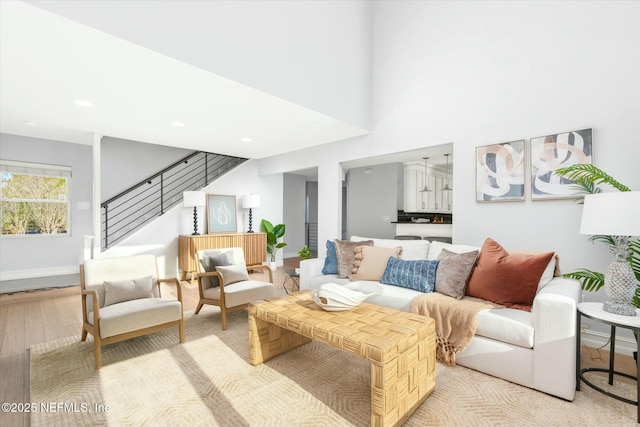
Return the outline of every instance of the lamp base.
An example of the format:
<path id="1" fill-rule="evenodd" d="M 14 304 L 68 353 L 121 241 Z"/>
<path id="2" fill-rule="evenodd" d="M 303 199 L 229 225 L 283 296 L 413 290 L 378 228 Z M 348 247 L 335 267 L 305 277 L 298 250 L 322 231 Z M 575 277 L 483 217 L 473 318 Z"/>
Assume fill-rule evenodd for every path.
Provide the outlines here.
<path id="1" fill-rule="evenodd" d="M 252 208 L 249 208 L 249 228 L 247 232 L 248 233 L 252 233 L 254 232 L 252 228 Z"/>
<path id="2" fill-rule="evenodd" d="M 197 216 L 197 208 L 198 207 L 194 206 L 194 212 L 193 210 L 194 220 L 194 233 L 193 231 L 192 235 L 199 235 L 197 227 L 198 223 Z"/>
<path id="3" fill-rule="evenodd" d="M 615 314 L 627 316 L 637 316 L 636 309 L 633 305 L 628 303 L 616 302 L 617 301 L 606 300 L 603 304 L 603 310 L 610 313 Z"/>
<path id="4" fill-rule="evenodd" d="M 638 284 L 633 271 L 629 263 L 626 259 L 622 258 L 613 261 L 609 266 L 605 274 L 605 280 L 604 287 L 607 297 L 603 306 L 603 311 L 626 316 L 636 316 L 636 308 L 632 303 Z M 621 248 L 619 253 L 624 253 L 623 248 Z"/>

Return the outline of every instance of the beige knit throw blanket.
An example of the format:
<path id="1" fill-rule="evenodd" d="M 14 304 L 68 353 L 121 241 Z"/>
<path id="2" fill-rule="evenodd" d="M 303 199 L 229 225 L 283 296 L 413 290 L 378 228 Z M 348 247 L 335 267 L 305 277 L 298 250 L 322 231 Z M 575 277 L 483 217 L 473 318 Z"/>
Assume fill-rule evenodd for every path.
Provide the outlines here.
<path id="1" fill-rule="evenodd" d="M 431 317 L 435 320 L 436 342 L 436 359 L 450 366 L 454 366 L 456 354 L 465 349 L 477 330 L 477 315 L 479 311 L 503 306 L 476 298 L 468 297 L 458 300 L 440 293 L 434 292 L 417 296 L 412 299 L 410 307 L 410 312 Z"/>

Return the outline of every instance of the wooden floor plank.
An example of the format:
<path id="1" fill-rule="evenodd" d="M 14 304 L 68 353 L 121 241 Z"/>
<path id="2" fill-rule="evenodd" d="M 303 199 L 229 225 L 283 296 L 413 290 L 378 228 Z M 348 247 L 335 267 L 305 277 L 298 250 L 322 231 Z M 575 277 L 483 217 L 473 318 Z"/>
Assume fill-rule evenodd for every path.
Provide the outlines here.
<path id="1" fill-rule="evenodd" d="M 2 385 L 0 388 L 0 402 L 17 403 L 21 403 L 28 402 L 28 396 L 24 396 L 25 379 L 24 375 L 25 367 L 25 354 L 23 353 L 0 357 L 0 378 L 2 378 Z M 3 427 L 15 427 L 27 425 L 28 418 L 22 413 L 0 413 L 0 425 Z"/>
<path id="2" fill-rule="evenodd" d="M 1 308 L 7 312 L 6 317 L 5 330 L 2 341 L 0 344 L 0 357 L 10 356 L 23 353 L 25 348 L 25 305 L 21 303 L 4 306 Z"/>
<path id="3" fill-rule="evenodd" d="M 24 350 L 28 349 L 32 345 L 44 342 L 46 341 L 44 330 L 45 319 L 43 317 L 42 310 L 43 300 L 28 301 L 24 303 L 25 309 L 25 331 Z"/>
<path id="4" fill-rule="evenodd" d="M 3 339 L 7 326 L 8 310 L 6 306 L 1 306 L 0 304 L 0 346 L 2 346 Z"/>

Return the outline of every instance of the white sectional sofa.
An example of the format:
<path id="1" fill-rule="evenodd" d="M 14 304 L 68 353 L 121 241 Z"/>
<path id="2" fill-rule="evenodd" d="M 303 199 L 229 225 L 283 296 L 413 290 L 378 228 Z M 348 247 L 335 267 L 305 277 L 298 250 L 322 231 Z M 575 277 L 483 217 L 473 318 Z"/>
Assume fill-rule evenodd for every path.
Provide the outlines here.
<path id="1" fill-rule="evenodd" d="M 556 260 L 555 256 L 545 271 L 539 285 L 530 312 L 511 308 L 497 308 L 482 310 L 477 317 L 478 328 L 466 349 L 456 355 L 456 364 L 473 369 L 571 401 L 574 399 L 576 380 L 575 376 L 576 352 L 576 307 L 581 293 L 579 281 L 553 276 Z M 412 298 L 422 293 L 415 290 L 369 281 L 351 282 L 347 279 L 323 274 L 324 259 L 303 260 L 300 265 L 300 289 L 315 289 L 325 283 L 336 283 L 368 293 L 379 293 L 367 299 L 367 302 L 408 312 Z M 439 242 L 394 240 L 390 239 L 369 239 L 374 241 L 373 246 L 392 247 L 402 246 L 404 251 L 401 259 L 437 259 L 443 247 L 456 254 L 481 249 L 477 247 Z M 351 237 L 352 241 L 368 240 L 361 237 Z"/>

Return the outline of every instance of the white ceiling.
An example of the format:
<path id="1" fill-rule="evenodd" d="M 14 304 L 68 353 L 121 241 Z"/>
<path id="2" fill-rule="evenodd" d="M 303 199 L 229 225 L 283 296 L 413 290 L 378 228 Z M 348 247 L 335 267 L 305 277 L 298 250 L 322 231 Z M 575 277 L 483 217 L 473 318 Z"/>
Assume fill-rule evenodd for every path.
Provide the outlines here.
<path id="1" fill-rule="evenodd" d="M 366 134 L 367 131 L 139 46 L 84 25 L 21 2 L 2 0 L 0 4 L 0 132 L 69 142 L 91 144 L 94 134 L 250 158 L 260 158 Z M 94 105 L 89 108 L 74 105 L 75 100 L 88 101 Z M 172 122 L 182 122 L 184 127 L 175 127 Z"/>

